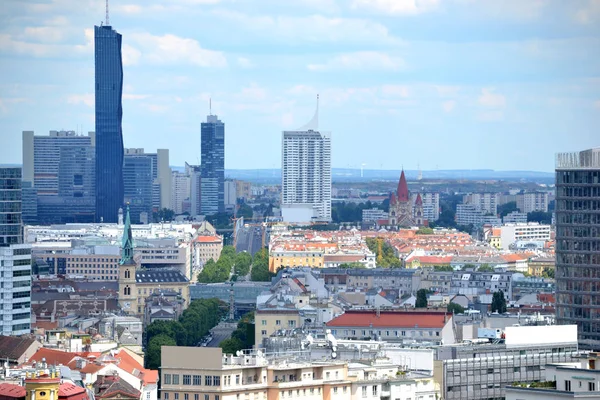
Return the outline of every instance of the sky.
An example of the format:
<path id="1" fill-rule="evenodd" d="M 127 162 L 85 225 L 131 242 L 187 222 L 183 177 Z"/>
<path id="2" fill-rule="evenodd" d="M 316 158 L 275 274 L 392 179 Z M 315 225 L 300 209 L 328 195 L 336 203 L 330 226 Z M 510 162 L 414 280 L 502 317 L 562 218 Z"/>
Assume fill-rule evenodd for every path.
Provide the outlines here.
<path id="1" fill-rule="evenodd" d="M 212 98 L 212 110 L 226 125 L 226 169 L 279 168 L 281 164 L 281 130 L 299 128 L 313 117 L 318 93 L 320 129 L 332 134 L 332 167 L 343 168 L 390 169 L 480 169 L 553 171 L 555 152 L 574 151 L 600 146 L 600 0 L 111 0 L 110 23 L 123 37 L 124 84 L 123 105 L 123 133 L 125 147 L 170 149 L 170 165 L 198 164 L 200 156 L 200 123 L 206 120 Z M 45 135 L 51 130 L 74 130 L 86 133 L 94 130 L 94 76 L 93 27 L 105 19 L 105 0 L 1 0 L 0 11 L 0 164 L 21 163 L 21 132 L 28 129 Z"/>

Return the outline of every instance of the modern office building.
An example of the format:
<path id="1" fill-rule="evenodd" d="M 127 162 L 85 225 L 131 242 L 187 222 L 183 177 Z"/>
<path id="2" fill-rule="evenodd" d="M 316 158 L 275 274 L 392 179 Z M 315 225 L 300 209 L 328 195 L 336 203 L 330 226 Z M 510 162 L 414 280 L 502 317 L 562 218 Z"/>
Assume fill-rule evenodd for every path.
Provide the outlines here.
<path id="1" fill-rule="evenodd" d="M 122 104 L 123 72 L 121 50 L 121 44 L 122 36 L 109 25 L 95 26 L 95 116 L 96 138 L 96 221 L 113 223 L 118 221 L 118 211 L 123 205 L 124 196 L 123 169 Z"/>
<path id="2" fill-rule="evenodd" d="M 123 171 L 124 193 L 124 202 L 129 205 L 132 223 L 136 224 L 143 223 L 148 223 L 148 218 L 151 218 L 153 210 L 153 159 L 142 154 L 127 154 L 127 151 L 124 157 Z"/>
<path id="3" fill-rule="evenodd" d="M 281 206 L 283 219 L 287 222 L 301 222 L 322 221 L 329 222 L 331 218 L 331 140 L 330 133 L 318 131 L 318 108 L 311 122 L 298 130 L 290 131 L 284 131 L 282 135 L 282 185 Z"/>
<path id="4" fill-rule="evenodd" d="M 31 319 L 31 246 L 23 243 L 21 213 L 21 168 L 0 168 L 0 297 L 1 301 L 0 312 L 0 335 L 9 336 L 21 335 L 30 333 Z"/>
<path id="5" fill-rule="evenodd" d="M 183 208 L 184 202 L 190 198 L 190 176 L 186 173 L 176 171 L 172 171 L 171 181 L 172 183 L 171 201 L 172 209 L 176 214 L 182 214 L 184 207 Z"/>
<path id="6" fill-rule="evenodd" d="M 579 347 L 600 350 L 600 147 L 575 153 L 559 153 L 556 158 L 556 285 L 556 316 L 558 324 L 578 324 Z"/>
<path id="7" fill-rule="evenodd" d="M 224 211 L 224 170 L 225 150 L 224 146 L 225 126 L 223 122 L 219 120 L 217 116 L 212 114 L 207 116 L 207 122 L 201 123 L 201 163 L 200 167 L 201 177 L 201 213 L 204 215 L 212 215 L 216 213 Z"/>
<path id="8" fill-rule="evenodd" d="M 95 211 L 95 132 L 89 132 L 87 136 L 79 135 L 73 131 L 50 131 L 48 136 L 36 136 L 33 131 L 23 131 L 23 221 L 28 224 L 55 224 L 78 222 L 93 222 Z"/>

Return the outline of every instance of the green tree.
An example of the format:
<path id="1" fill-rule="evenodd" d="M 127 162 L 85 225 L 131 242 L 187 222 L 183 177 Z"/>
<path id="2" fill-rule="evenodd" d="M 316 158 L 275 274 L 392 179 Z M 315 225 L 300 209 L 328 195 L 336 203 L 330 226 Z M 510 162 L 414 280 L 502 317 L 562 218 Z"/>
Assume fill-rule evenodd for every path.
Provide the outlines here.
<path id="1" fill-rule="evenodd" d="M 434 270 L 436 271 L 453 272 L 454 270 L 452 266 L 434 266 Z"/>
<path id="2" fill-rule="evenodd" d="M 552 218 L 552 213 L 550 212 L 535 211 L 527 214 L 527 221 L 530 222 L 537 222 L 541 224 L 551 224 Z"/>
<path id="3" fill-rule="evenodd" d="M 165 334 L 159 334 L 161 335 L 154 336 L 149 342 L 146 350 L 144 359 L 145 361 L 145 368 L 150 369 L 158 370 L 161 365 L 161 346 L 176 346 L 177 344 L 175 340 L 171 337 Z"/>
<path id="4" fill-rule="evenodd" d="M 415 304 L 415 308 L 426 308 L 428 304 L 428 302 L 427 298 L 428 290 L 426 289 L 419 289 L 417 292 L 416 300 Z"/>
<path id="5" fill-rule="evenodd" d="M 274 275 L 269 270 L 269 258 L 267 249 L 263 248 L 254 255 L 252 266 L 251 275 L 251 281 L 264 281 L 269 282 Z"/>
<path id="6" fill-rule="evenodd" d="M 547 267 L 543 269 L 542 273 L 542 277 L 547 278 L 555 279 L 555 269 L 550 267 Z"/>
<path id="7" fill-rule="evenodd" d="M 518 211 L 516 200 L 512 202 L 510 202 L 500 205 L 498 205 L 497 210 L 498 214 L 502 217 L 503 217 L 514 211 Z"/>
<path id="8" fill-rule="evenodd" d="M 492 312 L 497 312 L 501 314 L 506 313 L 507 309 L 507 304 L 502 290 L 498 290 L 500 291 L 493 293 L 491 308 Z"/>
<path id="9" fill-rule="evenodd" d="M 434 233 L 434 231 L 432 228 L 426 227 L 420 227 L 416 232 L 416 234 L 423 235 L 429 235 Z"/>
<path id="10" fill-rule="evenodd" d="M 449 313 L 458 314 L 463 314 L 465 310 L 460 304 L 452 302 L 450 302 L 447 306 L 447 310 Z"/>
<path id="11" fill-rule="evenodd" d="M 350 263 L 344 263 L 340 265 L 339 264 L 339 268 L 344 269 L 364 268 L 365 268 L 365 265 L 363 263 L 357 262 L 352 262 Z"/>
<path id="12" fill-rule="evenodd" d="M 494 268 L 487 264 L 482 264 L 477 270 L 477 271 L 482 272 L 493 272 L 495 271 Z"/>
<path id="13" fill-rule="evenodd" d="M 153 213 L 153 218 L 154 222 L 168 221 L 172 221 L 175 215 L 175 213 L 172 209 L 163 208 Z"/>
<path id="14" fill-rule="evenodd" d="M 239 339 L 235 338 L 230 338 L 223 340 L 219 345 L 219 346 L 225 354 L 234 354 L 238 351 L 244 349 L 244 345 L 243 344 Z"/>
<path id="15" fill-rule="evenodd" d="M 236 217 L 238 218 L 242 217 L 246 219 L 251 219 L 253 216 L 253 209 L 248 205 L 244 203 L 239 206 L 239 207 L 236 213 Z"/>
<path id="16" fill-rule="evenodd" d="M 246 276 L 250 270 L 250 266 L 252 263 L 252 256 L 247 252 L 241 252 L 236 254 L 234 263 L 235 269 L 235 273 L 240 276 Z"/>

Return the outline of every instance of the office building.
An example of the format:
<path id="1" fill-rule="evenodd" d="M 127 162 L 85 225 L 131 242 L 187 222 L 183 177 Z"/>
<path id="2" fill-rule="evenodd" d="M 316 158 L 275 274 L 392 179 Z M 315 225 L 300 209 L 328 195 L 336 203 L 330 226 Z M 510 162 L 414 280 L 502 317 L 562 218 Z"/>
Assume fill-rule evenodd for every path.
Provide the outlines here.
<path id="1" fill-rule="evenodd" d="M 155 195 L 155 186 L 159 186 L 158 191 L 160 195 L 160 188 L 157 177 L 158 175 L 157 170 L 158 162 L 156 154 L 145 154 L 143 149 L 125 149 L 123 169 L 124 199 L 125 203 L 129 205 L 133 224 L 148 223 L 148 218 L 151 218 L 154 209 Z M 158 199 L 160 204 L 160 196 L 159 194 Z"/>
<path id="2" fill-rule="evenodd" d="M 322 221 L 329 222 L 331 218 L 331 140 L 330 133 L 318 131 L 318 106 L 315 115 L 309 124 L 299 130 L 291 131 L 283 131 L 282 136 L 282 183 L 281 206 L 283 219 L 287 222 L 299 222 Z"/>
<path id="3" fill-rule="evenodd" d="M 190 176 L 186 173 L 176 171 L 172 171 L 171 180 L 171 202 L 172 210 L 177 214 L 182 214 L 184 207 L 184 202 L 190 198 Z"/>
<path id="4" fill-rule="evenodd" d="M 21 335 L 30 333 L 31 321 L 31 246 L 23 243 L 21 213 L 21 168 L 0 168 L 0 297 L 1 301 L 0 314 L 0 335 L 9 336 Z"/>
<path id="5" fill-rule="evenodd" d="M 49 136 L 36 136 L 33 131 L 23 131 L 23 178 L 24 196 L 23 200 L 24 222 L 30 224 L 55 224 L 78 222 L 92 222 L 95 214 L 95 133 L 90 131 L 87 136 L 79 135 L 73 131 L 50 131 Z"/>
<path id="6" fill-rule="evenodd" d="M 548 192 L 531 192 L 529 193 L 525 193 L 517 194 L 516 197 L 517 208 L 523 213 L 528 213 L 538 211 L 544 212 L 548 212 L 548 208 L 549 196 Z"/>
<path id="7" fill-rule="evenodd" d="M 556 262 L 556 315 L 558 324 L 577 324 L 580 348 L 600 349 L 600 147 L 575 153 L 559 153 L 556 158 Z"/>
<path id="8" fill-rule="evenodd" d="M 501 243 L 501 249 L 506 250 L 512 248 L 512 245 L 519 241 L 535 242 L 537 241 L 546 242 L 551 239 L 551 226 L 548 225 L 530 222 L 531 223 L 509 223 L 505 224 L 500 227 Z"/>
<path id="9" fill-rule="evenodd" d="M 226 210 L 233 210 L 235 207 L 237 202 L 236 183 L 234 180 L 226 180 L 224 187 L 224 202 Z"/>
<path id="10" fill-rule="evenodd" d="M 223 122 L 218 119 L 216 115 L 212 115 L 207 116 L 207 122 L 201 123 L 201 163 L 200 167 L 201 177 L 201 213 L 204 215 L 212 215 L 216 213 L 224 211 L 224 184 L 225 150 L 224 146 L 225 126 Z"/>
<path id="11" fill-rule="evenodd" d="M 95 92 L 96 166 L 95 170 L 96 178 L 96 222 L 116 223 L 118 219 L 118 211 L 123 205 L 124 195 L 123 172 L 123 162 L 122 109 L 123 71 L 122 65 L 121 46 L 122 36 L 108 25 L 95 26 Z"/>

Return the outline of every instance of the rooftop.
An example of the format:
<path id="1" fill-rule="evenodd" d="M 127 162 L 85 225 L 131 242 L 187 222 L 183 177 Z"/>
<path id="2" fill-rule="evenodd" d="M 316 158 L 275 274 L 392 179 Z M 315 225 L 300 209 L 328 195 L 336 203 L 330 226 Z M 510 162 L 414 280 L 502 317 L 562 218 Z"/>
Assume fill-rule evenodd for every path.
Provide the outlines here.
<path id="1" fill-rule="evenodd" d="M 405 327 L 432 328 L 439 329 L 443 328 L 451 316 L 443 312 L 415 311 L 380 311 L 379 313 L 375 311 L 350 310 L 326 323 L 327 327 L 367 327 L 384 328 L 388 327 L 392 328 Z"/>

